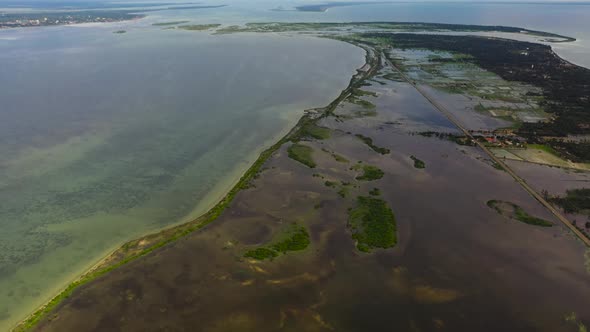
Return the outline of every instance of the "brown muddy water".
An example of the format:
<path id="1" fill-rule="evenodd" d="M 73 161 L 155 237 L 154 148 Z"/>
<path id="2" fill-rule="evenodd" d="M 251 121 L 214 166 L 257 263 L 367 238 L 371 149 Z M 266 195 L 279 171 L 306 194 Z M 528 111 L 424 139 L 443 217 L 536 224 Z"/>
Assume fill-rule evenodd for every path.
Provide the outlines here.
<path id="1" fill-rule="evenodd" d="M 457 130 L 406 83 L 381 79 L 363 90 L 377 92 L 378 97 L 361 97 L 377 105 L 373 112 L 367 112 L 357 105 L 347 102 L 331 116 L 321 120 L 321 125 L 334 129 L 329 139 L 302 142 L 314 149 L 313 157 L 318 167 L 311 169 L 287 157 L 286 145 L 273 155 L 252 188 L 242 191 L 219 219 L 205 228 L 110 273 L 80 288 L 37 327 L 38 331 L 412 331 L 574 331 L 578 328 L 563 321 L 565 315 L 575 311 L 581 323 L 590 324 L 590 276 L 584 265 L 584 246 L 577 241 L 507 174 L 494 168 L 479 150 L 443 140 L 412 134 L 424 130 L 451 132 Z M 392 249 L 363 253 L 357 250 L 346 225 L 348 208 L 354 206 L 355 198 L 376 187 L 394 211 L 398 229 L 398 244 Z M 267 243 L 293 222 L 306 226 L 311 234 L 311 244 L 305 251 L 285 254 L 270 261 L 257 262 L 243 258 L 244 252 L 256 245 Z M 490 199 L 500 199 L 518 204 L 531 214 L 555 222 L 553 227 L 541 228 L 506 219 L 485 205 Z M 356 181 L 357 172 L 350 167 L 359 162 L 380 167 L 386 175 L 377 181 Z M 360 134 L 373 138 L 375 145 L 391 149 L 391 153 L 382 155 L 375 152 L 353 135 Z M 351 182 L 345 197 L 339 197 L 336 189 L 323 185 L 326 180 Z M 414 169 L 411 154 L 425 162 L 426 169 Z M 349 162 L 337 162 L 330 152 L 343 156 Z"/>

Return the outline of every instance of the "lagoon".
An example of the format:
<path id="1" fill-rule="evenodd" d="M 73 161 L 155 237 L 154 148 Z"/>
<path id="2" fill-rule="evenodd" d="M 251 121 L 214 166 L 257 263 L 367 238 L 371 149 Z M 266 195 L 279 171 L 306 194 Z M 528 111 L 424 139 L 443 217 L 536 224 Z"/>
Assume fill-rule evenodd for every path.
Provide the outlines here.
<path id="1" fill-rule="evenodd" d="M 158 22 L 187 20 L 194 24 L 220 23 L 225 25 L 270 21 L 332 22 L 337 21 L 414 21 L 475 24 L 508 25 L 559 33 L 577 38 L 576 43 L 552 44 L 559 56 L 590 68 L 590 6 L 583 4 L 512 4 L 402 3 L 336 7 L 323 12 L 271 11 L 280 6 L 288 8 L 302 3 L 267 1 L 254 3 L 232 2 L 222 8 L 151 12 L 142 20 L 109 24 L 6 30 L 0 32 L 0 228 L 0 331 L 8 328 L 55 294 L 70 281 L 122 243 L 146 233 L 191 219 L 202 213 L 225 193 L 262 150 L 288 131 L 307 108 L 323 106 L 336 97 L 363 61 L 363 51 L 347 44 L 317 38 L 268 34 L 211 35 L 207 32 L 169 30 L 151 25 Z M 118 30 L 125 30 L 126 34 L 112 34 Z"/>
<path id="2" fill-rule="evenodd" d="M 282 37 L 267 35 L 235 35 L 215 36 L 205 33 L 154 28 L 113 35 L 108 25 L 20 29 L 0 33 L 0 91 L 0 228 L 0 330 L 5 330 L 47 300 L 78 275 L 125 241 L 196 217 L 221 198 L 262 150 L 287 132 L 308 108 L 324 106 L 337 96 L 364 61 L 364 51 L 344 43 L 307 37 Z"/>

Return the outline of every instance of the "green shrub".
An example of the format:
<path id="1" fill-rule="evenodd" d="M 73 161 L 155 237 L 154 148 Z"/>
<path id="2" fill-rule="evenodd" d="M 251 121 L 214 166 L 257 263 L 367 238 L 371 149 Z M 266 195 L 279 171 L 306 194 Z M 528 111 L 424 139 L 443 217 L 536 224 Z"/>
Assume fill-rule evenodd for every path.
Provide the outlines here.
<path id="1" fill-rule="evenodd" d="M 293 143 L 288 149 L 288 157 L 301 163 L 311 168 L 315 168 L 316 164 L 313 159 L 312 156 L 313 149 L 308 146 L 296 143 Z"/>
<path id="2" fill-rule="evenodd" d="M 380 179 L 384 176 L 384 172 L 380 169 L 377 167 L 369 165 L 364 165 L 363 168 L 363 174 L 355 178 L 358 180 L 368 181 Z"/>
<path id="3" fill-rule="evenodd" d="M 365 143 L 367 145 L 372 149 L 377 152 L 384 155 L 390 153 L 390 150 L 386 148 L 380 147 L 377 146 L 373 144 L 373 142 L 372 138 L 365 136 L 361 134 L 356 134 L 355 136 Z"/>
<path id="4" fill-rule="evenodd" d="M 414 161 L 414 167 L 420 169 L 424 169 L 426 166 L 424 162 L 424 161 L 421 160 L 412 155 L 412 156 L 409 157 Z"/>

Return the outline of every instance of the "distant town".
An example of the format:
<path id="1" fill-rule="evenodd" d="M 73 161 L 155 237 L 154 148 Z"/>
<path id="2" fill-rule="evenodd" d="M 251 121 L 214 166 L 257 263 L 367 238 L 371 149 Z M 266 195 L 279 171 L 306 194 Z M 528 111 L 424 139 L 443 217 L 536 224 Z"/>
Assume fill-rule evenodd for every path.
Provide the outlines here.
<path id="1" fill-rule="evenodd" d="M 193 3 L 186 3 L 182 5 L 173 5 L 170 3 L 153 3 L 149 4 L 141 4 L 142 8 L 136 7 L 140 5 L 126 4 L 124 5 L 131 8 L 115 8 L 116 6 L 97 9 L 93 7 L 84 7 L 84 9 L 77 9 L 81 7 L 67 10 L 63 8 L 53 11 L 44 11 L 13 13 L 0 12 L 0 29 L 5 28 L 12 28 L 63 25 L 86 23 L 97 23 L 116 22 L 143 18 L 146 16 L 144 13 L 162 10 L 169 10 L 206 9 L 223 7 L 227 5 L 193 5 Z M 89 6 L 95 6 L 96 4 L 90 3 Z M 85 5 L 82 2 L 80 6 Z"/>
<path id="2" fill-rule="evenodd" d="M 145 16 L 141 14 L 133 14 L 126 10 L 116 11 L 91 11 L 71 12 L 49 13 L 0 14 L 0 28 L 10 28 L 27 27 L 42 26 L 63 25 L 95 22 L 100 23 L 121 21 L 141 18 Z"/>

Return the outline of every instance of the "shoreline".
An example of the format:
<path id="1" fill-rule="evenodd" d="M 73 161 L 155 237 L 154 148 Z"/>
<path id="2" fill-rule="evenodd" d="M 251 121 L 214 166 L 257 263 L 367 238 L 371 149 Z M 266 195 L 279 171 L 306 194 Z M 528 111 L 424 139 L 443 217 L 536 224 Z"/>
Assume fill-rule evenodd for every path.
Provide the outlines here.
<path id="1" fill-rule="evenodd" d="M 349 83 L 334 100 L 324 107 L 306 109 L 293 126 L 286 126 L 284 131 L 276 135 L 277 138 L 269 139 L 269 144 L 262 145 L 259 152 L 252 152 L 256 156 L 242 171 L 236 172 L 236 176 L 233 181 L 228 181 L 227 189 L 211 200 L 211 204 L 203 204 L 202 213 L 192 219 L 190 216 L 198 207 L 178 222 L 146 234 L 117 246 L 89 269 L 84 271 L 57 294 L 16 325 L 13 330 L 27 329 L 34 326 L 43 317 L 79 286 L 83 285 L 121 266 L 137 259 L 161 247 L 171 243 L 204 227 L 215 220 L 233 200 L 239 191 L 247 187 L 249 181 L 258 174 L 266 161 L 284 144 L 296 136 L 303 125 L 318 118 L 330 113 L 338 104 L 350 94 L 350 90 L 359 82 L 358 77 L 366 75 L 380 64 L 370 62 L 377 56 L 360 45 L 349 42 L 348 43 L 364 49 L 365 53 L 365 64 L 359 68 L 370 67 L 366 71 L 356 70 Z M 33 320 L 29 326 L 28 321 Z M 143 241 L 148 241 L 147 246 Z"/>
<path id="2" fill-rule="evenodd" d="M 355 84 L 362 81 L 366 75 L 376 68 L 377 63 L 371 64 L 372 55 L 367 49 L 352 43 L 348 43 L 365 50 L 365 59 L 363 65 L 355 69 L 346 87 L 326 106 L 304 109 L 302 115 L 297 117 L 292 126 L 288 125 L 283 130 L 263 144 L 258 150 L 252 153 L 253 159 L 243 171 L 236 171 L 234 178 L 222 193 L 200 208 L 198 203 L 193 210 L 178 222 L 166 226 L 158 230 L 153 230 L 143 235 L 115 246 L 88 268 L 79 273 L 68 283 L 41 305 L 11 327 L 9 331 L 26 331 L 35 326 L 37 322 L 47 314 L 60 303 L 62 299 L 67 298 L 75 289 L 119 267 L 146 255 L 159 248 L 176 241 L 202 228 L 215 221 L 241 190 L 247 188 L 248 182 L 260 172 L 263 164 L 284 144 L 297 135 L 302 125 L 316 118 L 316 113 L 321 116 L 330 112 L 342 101 L 346 98 Z M 189 217 L 196 210 L 203 210 L 196 217 Z M 370 64 L 370 68 L 366 71 L 360 70 Z"/>

